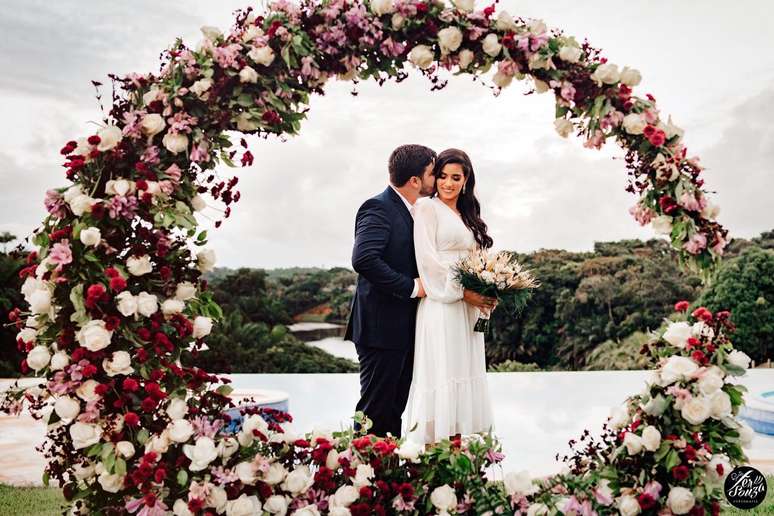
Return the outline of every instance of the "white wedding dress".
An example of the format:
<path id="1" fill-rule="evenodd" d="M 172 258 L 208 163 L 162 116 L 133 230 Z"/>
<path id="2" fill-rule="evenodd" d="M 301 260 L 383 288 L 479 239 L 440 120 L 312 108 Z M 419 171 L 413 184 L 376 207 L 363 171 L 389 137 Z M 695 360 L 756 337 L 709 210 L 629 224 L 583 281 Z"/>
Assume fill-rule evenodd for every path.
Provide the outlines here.
<path id="1" fill-rule="evenodd" d="M 420 199 L 414 206 L 414 239 L 417 265 L 427 296 L 420 301 L 417 314 L 413 377 L 404 419 L 404 434 L 411 440 L 420 444 L 436 442 L 455 434 L 467 434 L 489 431 L 493 426 L 493 417 L 486 376 L 484 334 L 473 330 L 480 311 L 463 301 L 462 288 L 454 279 L 451 267 L 477 246 L 473 235 L 458 214 L 436 197 Z"/>

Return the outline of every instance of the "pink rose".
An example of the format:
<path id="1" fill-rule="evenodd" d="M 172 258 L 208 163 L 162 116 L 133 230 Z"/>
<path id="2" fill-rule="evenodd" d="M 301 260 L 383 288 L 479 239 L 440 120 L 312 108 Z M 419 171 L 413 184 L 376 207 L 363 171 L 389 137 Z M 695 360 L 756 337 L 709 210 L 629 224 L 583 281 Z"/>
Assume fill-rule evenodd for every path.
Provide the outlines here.
<path id="1" fill-rule="evenodd" d="M 707 240 L 706 236 L 702 233 L 694 233 L 687 242 L 683 243 L 683 248 L 692 254 L 699 254 L 705 247 L 706 249 Z"/>

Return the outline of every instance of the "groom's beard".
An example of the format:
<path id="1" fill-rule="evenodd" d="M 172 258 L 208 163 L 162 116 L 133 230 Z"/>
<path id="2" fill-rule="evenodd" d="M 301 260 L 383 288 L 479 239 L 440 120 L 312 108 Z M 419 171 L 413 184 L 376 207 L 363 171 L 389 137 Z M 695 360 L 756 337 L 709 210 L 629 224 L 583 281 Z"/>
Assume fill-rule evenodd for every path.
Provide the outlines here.
<path id="1" fill-rule="evenodd" d="M 432 187 L 428 189 L 424 188 L 420 190 L 419 195 L 421 197 L 428 197 L 434 194 L 435 189 L 436 188 Z"/>

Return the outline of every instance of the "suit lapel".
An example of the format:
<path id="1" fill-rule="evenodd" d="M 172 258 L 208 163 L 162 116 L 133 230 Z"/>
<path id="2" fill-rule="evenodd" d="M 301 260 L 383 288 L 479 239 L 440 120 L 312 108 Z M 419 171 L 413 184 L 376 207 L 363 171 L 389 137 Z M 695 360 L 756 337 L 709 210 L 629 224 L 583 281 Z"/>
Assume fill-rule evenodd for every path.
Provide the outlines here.
<path id="1" fill-rule="evenodd" d="M 407 225 L 409 230 L 413 232 L 413 219 L 411 215 L 405 205 L 403 201 L 395 190 L 391 186 L 387 186 L 387 195 L 396 206 L 397 211 L 401 216 L 404 221 Z"/>

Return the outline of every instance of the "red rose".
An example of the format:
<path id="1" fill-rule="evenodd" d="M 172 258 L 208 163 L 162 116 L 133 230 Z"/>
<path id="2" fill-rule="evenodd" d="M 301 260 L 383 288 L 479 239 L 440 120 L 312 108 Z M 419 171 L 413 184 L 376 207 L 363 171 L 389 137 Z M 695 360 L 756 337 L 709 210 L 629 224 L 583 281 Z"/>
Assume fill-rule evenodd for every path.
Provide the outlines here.
<path id="1" fill-rule="evenodd" d="M 654 132 L 648 139 L 651 144 L 656 147 L 662 146 L 666 140 L 665 132 L 659 129 Z"/>
<path id="2" fill-rule="evenodd" d="M 362 486 L 359 491 L 361 498 L 370 499 L 372 498 L 373 494 L 373 492 L 371 488 L 367 486 Z"/>
<path id="3" fill-rule="evenodd" d="M 96 366 L 90 363 L 83 366 L 83 367 L 81 371 L 83 375 L 84 376 L 88 378 L 94 375 L 97 371 L 97 370 Z"/>
<path id="4" fill-rule="evenodd" d="M 132 412 L 127 412 L 124 416 L 124 420 L 125 424 L 131 427 L 136 427 L 139 423 L 139 417 L 136 413 Z"/>
<path id="5" fill-rule="evenodd" d="M 120 276 L 120 273 L 116 268 L 112 267 L 107 267 L 104 272 L 106 276 L 110 278 L 118 276 Z"/>
<path id="6" fill-rule="evenodd" d="M 656 506 L 656 501 L 652 495 L 648 493 L 643 493 L 638 496 L 638 502 L 642 510 L 648 510 Z"/>
<path id="7" fill-rule="evenodd" d="M 124 290 L 127 286 L 127 282 L 123 277 L 119 276 L 115 276 L 110 279 L 110 289 L 115 292 L 119 292 Z"/>
<path id="8" fill-rule="evenodd" d="M 91 205 L 91 213 L 94 218 L 99 219 L 103 219 L 105 212 L 105 208 L 104 204 L 100 202 L 97 202 Z"/>
<path id="9" fill-rule="evenodd" d="M 148 186 L 147 182 L 143 179 L 138 179 L 135 184 L 137 190 L 147 190 Z"/>
<path id="10" fill-rule="evenodd" d="M 692 317 L 705 322 L 709 322 L 712 321 L 713 315 L 706 307 L 699 307 L 691 313 Z"/>
<path id="11" fill-rule="evenodd" d="M 96 299 L 100 298 L 104 294 L 107 292 L 103 284 L 98 283 L 90 285 L 87 289 L 87 298 Z"/>
<path id="12" fill-rule="evenodd" d="M 146 341 L 150 340 L 151 336 L 151 330 L 145 327 L 143 327 L 138 329 L 136 333 L 137 333 L 138 337 L 143 340 Z"/>
<path id="13" fill-rule="evenodd" d="M 678 206 L 673 198 L 667 195 L 663 195 L 663 196 L 659 198 L 659 205 L 662 210 L 665 214 L 670 215 L 678 210 Z"/>
<path id="14" fill-rule="evenodd" d="M 166 266 L 162 266 L 159 270 L 160 275 L 162 279 L 166 281 L 170 278 L 172 274 L 172 270 L 169 266 L 165 265 Z"/>
<path id="15" fill-rule="evenodd" d="M 101 142 L 101 138 L 97 135 L 91 135 L 93 136 L 89 136 L 87 140 L 90 145 L 97 145 Z"/>
<path id="16" fill-rule="evenodd" d="M 694 337 L 689 337 L 687 340 L 687 347 L 692 348 L 700 347 L 701 343 L 699 340 Z"/>
<path id="17" fill-rule="evenodd" d="M 688 461 L 692 461 L 696 459 L 696 451 L 694 447 L 690 445 L 686 445 L 685 450 L 684 448 L 683 454 L 684 458 Z"/>
<path id="18" fill-rule="evenodd" d="M 652 135 L 656 132 L 656 128 L 649 124 L 643 129 L 643 134 L 646 138 L 650 139 Z"/>
<path id="19" fill-rule="evenodd" d="M 119 327 L 121 321 L 119 317 L 117 316 L 109 316 L 105 318 L 105 327 L 108 331 L 112 331 Z"/>
<path id="20" fill-rule="evenodd" d="M 672 475 L 675 480 L 680 481 L 687 479 L 690 473 L 689 468 L 685 465 L 681 464 L 672 468 Z"/>
<path id="21" fill-rule="evenodd" d="M 686 312 L 689 307 L 689 302 L 685 300 L 681 300 L 683 301 L 678 301 L 674 306 L 675 311 L 680 312 Z"/>

